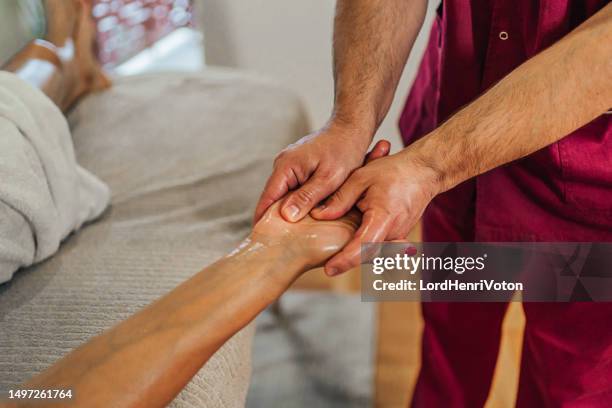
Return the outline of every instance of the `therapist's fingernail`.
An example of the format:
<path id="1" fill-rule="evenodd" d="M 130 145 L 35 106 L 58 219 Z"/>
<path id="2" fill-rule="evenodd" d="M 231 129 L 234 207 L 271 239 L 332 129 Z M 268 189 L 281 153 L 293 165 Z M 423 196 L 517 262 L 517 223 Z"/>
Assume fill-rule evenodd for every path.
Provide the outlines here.
<path id="1" fill-rule="evenodd" d="M 288 220 L 292 221 L 296 221 L 297 217 L 299 213 L 299 209 L 296 205 L 292 205 L 284 209 L 284 215 Z"/>
<path id="2" fill-rule="evenodd" d="M 338 274 L 338 269 L 336 268 L 328 268 L 326 271 L 327 275 L 331 277 L 332 276 L 334 276 Z"/>

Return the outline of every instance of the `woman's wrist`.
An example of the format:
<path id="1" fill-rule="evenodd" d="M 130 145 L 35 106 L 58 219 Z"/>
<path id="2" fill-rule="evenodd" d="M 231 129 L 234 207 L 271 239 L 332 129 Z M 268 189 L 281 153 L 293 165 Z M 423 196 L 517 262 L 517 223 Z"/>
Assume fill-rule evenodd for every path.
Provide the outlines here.
<path id="1" fill-rule="evenodd" d="M 286 286 L 310 268 L 307 254 L 299 250 L 295 239 L 288 239 L 288 236 L 265 236 L 256 232 L 252 232 L 228 257 L 241 262 L 244 268 L 250 268 L 265 269 L 265 277 L 271 279 L 275 284 Z"/>

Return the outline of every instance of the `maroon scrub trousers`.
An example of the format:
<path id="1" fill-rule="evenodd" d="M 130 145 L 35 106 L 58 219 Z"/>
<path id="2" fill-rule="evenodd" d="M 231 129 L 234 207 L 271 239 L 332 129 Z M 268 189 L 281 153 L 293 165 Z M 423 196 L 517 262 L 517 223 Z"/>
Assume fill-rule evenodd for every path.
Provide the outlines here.
<path id="1" fill-rule="evenodd" d="M 423 215 L 424 241 L 612 241 L 612 115 L 604 114 L 561 140 L 525 158 L 472 179 L 435 198 Z M 608 0 L 443 0 L 432 29 L 428 47 L 400 121 L 400 126 L 406 146 L 430 131 L 464 105 L 471 101 L 523 62 L 560 39 L 607 4 Z M 526 324 L 517 407 L 612 407 L 612 303 L 525 303 Z M 481 407 L 487 399 L 499 347 L 502 321 L 507 307 L 506 303 L 423 303 L 425 325 L 422 349 L 422 367 L 413 398 L 414 407 Z"/>

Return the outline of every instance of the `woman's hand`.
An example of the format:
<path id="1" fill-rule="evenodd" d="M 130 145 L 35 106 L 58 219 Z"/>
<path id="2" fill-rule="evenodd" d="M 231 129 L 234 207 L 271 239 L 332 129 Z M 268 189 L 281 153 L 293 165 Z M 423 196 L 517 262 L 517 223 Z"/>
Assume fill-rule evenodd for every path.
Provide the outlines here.
<path id="1" fill-rule="evenodd" d="M 281 213 L 292 196 L 269 207 L 253 228 L 250 239 L 268 245 L 280 244 L 285 247 L 287 251 L 292 251 L 294 257 L 301 259 L 308 269 L 322 265 L 325 261 L 337 253 L 351 240 L 361 221 L 361 213 L 355 209 L 345 211 L 336 219 L 316 220 L 307 212 L 298 222 L 291 222 L 286 220 Z M 365 158 L 366 164 L 389 154 L 390 143 L 386 140 L 379 140 Z"/>
<path id="2" fill-rule="evenodd" d="M 254 227 L 250 236 L 250 241 L 268 247 L 274 246 L 282 249 L 286 257 L 291 258 L 294 262 L 297 258 L 300 264 L 305 266 L 304 271 L 321 265 L 332 256 L 337 253 L 350 241 L 358 227 L 361 217 L 358 211 L 354 210 L 335 220 L 321 221 L 314 219 L 308 214 L 298 222 L 293 223 L 285 220 L 280 213 L 281 203 L 274 203 L 265 213 Z"/>
<path id="3" fill-rule="evenodd" d="M 360 261 L 361 243 L 378 242 L 405 239 L 422 214 L 427 205 L 440 190 L 437 173 L 434 169 L 428 166 L 408 148 L 396 154 L 373 161 L 354 171 L 345 183 L 322 205 L 314 209 L 311 213 L 313 217 L 319 220 L 330 220 L 341 217 L 355 206 L 363 213 L 361 224 L 355 235 L 342 251 L 329 260 L 325 266 L 326 273 L 331 276 L 336 275 L 358 265 Z"/>

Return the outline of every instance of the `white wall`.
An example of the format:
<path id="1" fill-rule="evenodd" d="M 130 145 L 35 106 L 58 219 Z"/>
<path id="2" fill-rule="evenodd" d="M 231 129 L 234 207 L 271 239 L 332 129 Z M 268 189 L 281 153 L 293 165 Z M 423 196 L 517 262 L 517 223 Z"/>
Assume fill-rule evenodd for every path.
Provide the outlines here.
<path id="1" fill-rule="evenodd" d="M 332 106 L 333 91 L 331 46 L 332 42 L 332 28 L 335 0 L 199 0 L 199 14 L 203 25 L 206 59 L 206 64 L 236 67 L 261 73 L 281 81 L 301 95 L 307 107 L 313 128 L 319 127 L 327 120 Z M 401 147 L 397 122 L 403 103 L 419 62 L 428 33 L 435 4 L 431 4 L 423 31 L 418 39 L 403 76 L 390 112 L 376 136 L 391 139 L 395 150 Z"/>

